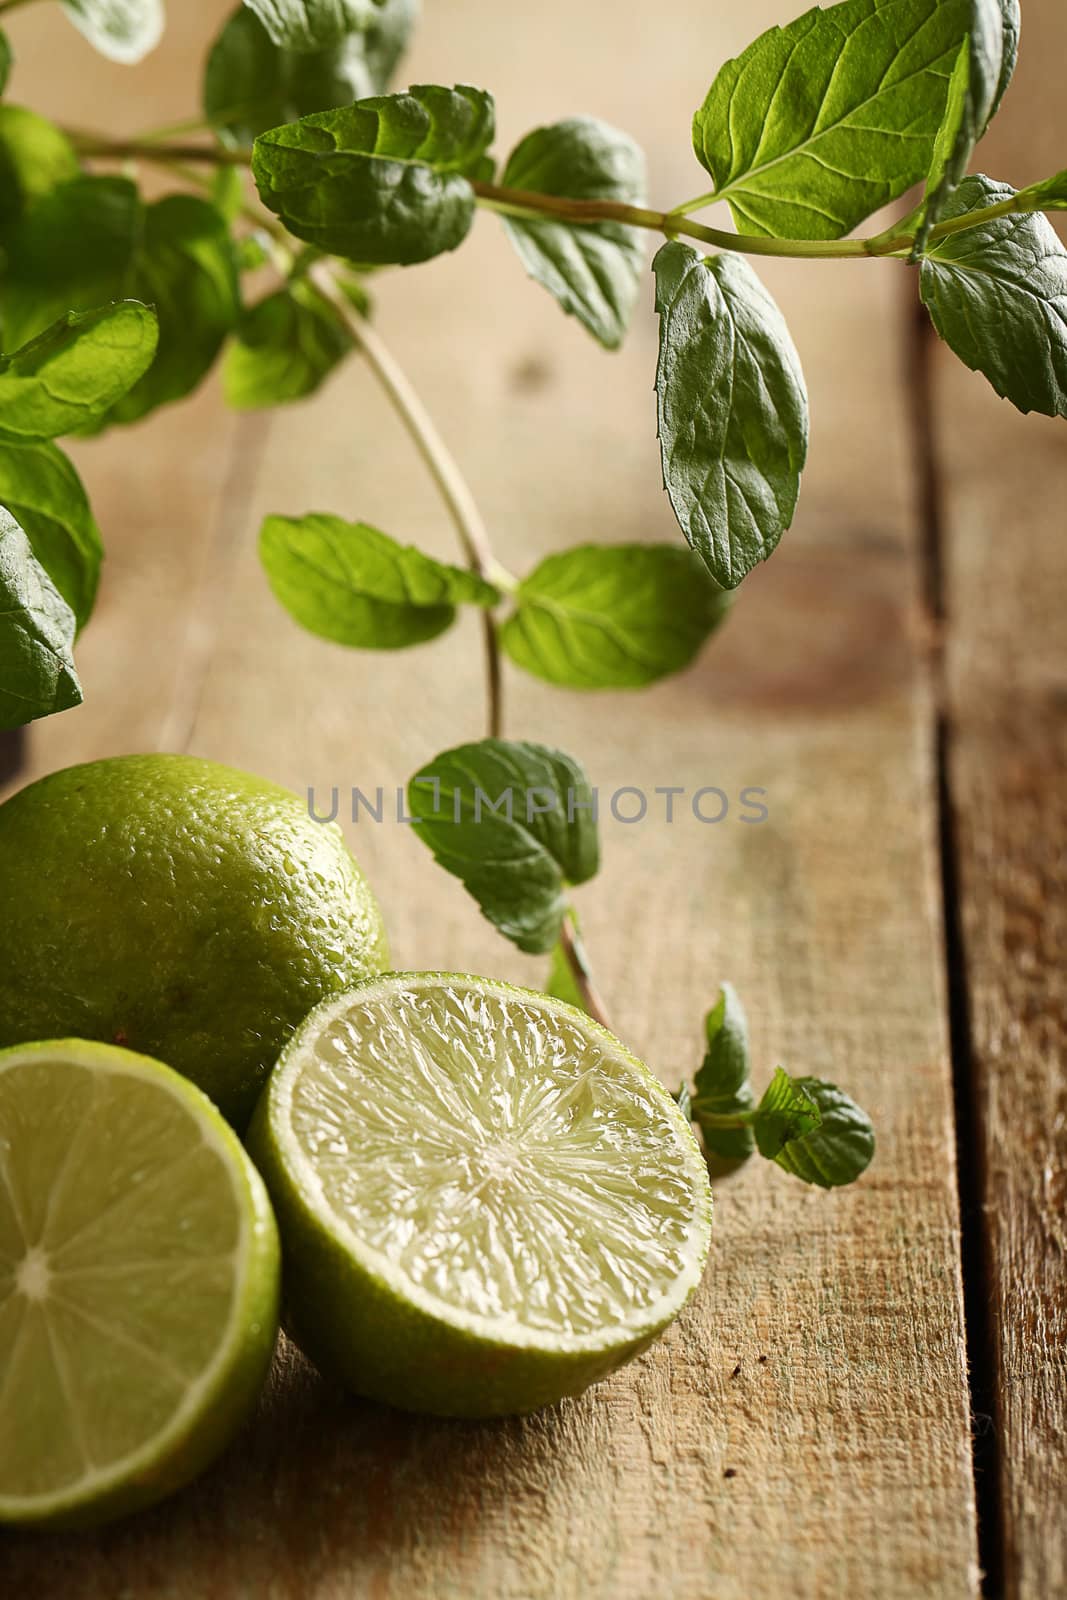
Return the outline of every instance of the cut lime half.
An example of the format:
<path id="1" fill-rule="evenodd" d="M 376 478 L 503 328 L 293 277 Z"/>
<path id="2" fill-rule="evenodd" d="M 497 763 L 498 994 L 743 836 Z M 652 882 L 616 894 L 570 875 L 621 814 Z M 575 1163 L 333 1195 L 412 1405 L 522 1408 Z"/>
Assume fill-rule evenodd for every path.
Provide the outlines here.
<path id="1" fill-rule="evenodd" d="M 152 1502 L 186 1482 L 223 1447 L 252 1404 L 266 1374 L 277 1333 L 279 1253 L 274 1220 L 263 1185 L 235 1136 L 205 1096 L 179 1075 L 151 1059 L 98 1043 L 63 1041 L 20 1046 L 0 1052 L 0 1521 L 85 1526 Z"/>
<path id="2" fill-rule="evenodd" d="M 482 978 L 447 974 L 393 974 L 367 983 L 318 1007 L 289 1044 L 257 1108 L 249 1143 L 277 1208 L 286 1261 L 286 1314 L 293 1333 L 314 1361 L 358 1392 L 403 1407 L 467 1417 L 530 1410 L 579 1391 L 643 1349 L 673 1319 L 700 1280 L 709 1242 L 711 1200 L 706 1168 L 688 1124 L 659 1082 L 613 1036 L 563 1001 Z"/>

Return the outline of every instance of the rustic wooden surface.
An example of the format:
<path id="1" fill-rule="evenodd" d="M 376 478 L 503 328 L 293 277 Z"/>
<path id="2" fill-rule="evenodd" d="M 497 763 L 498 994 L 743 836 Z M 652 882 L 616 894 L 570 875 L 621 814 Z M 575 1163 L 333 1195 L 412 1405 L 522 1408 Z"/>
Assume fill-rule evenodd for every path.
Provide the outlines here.
<path id="1" fill-rule="evenodd" d="M 1062 421 L 1022 417 L 941 352 L 935 364 L 935 471 L 940 489 L 947 652 L 948 766 L 962 942 L 958 952 L 968 1027 L 962 1044 L 974 1091 L 975 1172 L 983 1238 L 982 1285 L 989 1307 L 993 1438 L 982 1467 L 997 1479 L 990 1507 L 1003 1593 L 1024 1600 L 1067 1594 L 1067 972 L 1067 687 L 1063 598 L 1067 590 L 1064 490 L 1067 480 L 1067 436 Z M 1046 69 L 1067 47 L 1067 18 L 1054 0 L 1032 0 L 1024 9 L 1024 43 L 1007 113 L 982 149 L 982 168 L 1017 184 L 1062 165 L 1061 98 Z"/>
<path id="2" fill-rule="evenodd" d="M 65 1539 L 7 1537 L 0 1546 L 0 1590 L 52 1598 L 339 1600 L 366 1595 L 519 1600 L 974 1595 L 978 1580 L 938 854 L 937 709 L 920 580 L 926 538 L 906 388 L 907 276 L 891 263 L 846 263 L 765 269 L 796 334 L 812 391 L 815 430 L 799 520 L 772 562 L 747 582 L 732 621 L 694 670 L 641 696 L 568 696 L 509 674 L 509 731 L 573 749 L 601 786 L 765 787 L 769 822 L 606 824 L 603 876 L 581 895 L 588 940 L 619 1031 L 671 1081 L 694 1063 L 702 1013 L 727 975 L 749 1000 L 759 1061 L 837 1077 L 871 1109 L 880 1133 L 876 1164 L 857 1188 L 826 1196 L 754 1167 L 719 1186 L 716 1243 L 702 1293 L 673 1331 L 640 1361 L 581 1399 L 525 1421 L 460 1426 L 402 1417 L 337 1395 L 286 1347 L 260 1414 L 222 1462 L 169 1505 L 102 1534 Z M 397 659 L 348 654 L 301 634 L 278 609 L 256 564 L 255 533 L 266 511 L 336 510 L 450 554 L 440 508 L 367 374 L 355 362 L 314 402 L 267 419 L 227 417 L 213 385 L 188 405 L 77 451 L 109 548 L 101 605 L 79 651 L 88 704 L 33 731 L 34 772 L 121 750 L 188 748 L 306 789 L 401 784 L 433 751 L 481 732 L 480 656 L 475 625 Z M 947 374 L 937 390 L 953 603 L 966 630 L 951 656 L 966 931 L 975 951 L 974 1032 L 982 1079 L 1007 1366 L 1005 1479 L 1035 1595 L 1063 1557 L 1050 1531 L 1063 1322 L 1055 1323 L 1054 1274 L 1062 1269 L 1063 1164 L 1040 1165 L 1063 1110 L 1042 1075 L 1064 1026 L 1050 999 L 1064 928 L 1045 921 L 1050 859 L 1036 836 L 1056 821 L 1044 782 L 1063 773 L 1054 583 L 1025 591 L 1011 538 L 1027 536 L 1007 485 L 1017 482 L 1036 518 L 1063 515 L 1030 478 L 1063 464 L 1055 427 L 1011 422 L 1011 478 L 993 458 L 1007 409 Z M 649 301 L 623 354 L 606 357 L 527 280 L 490 217 L 458 256 L 381 280 L 379 324 L 445 426 L 512 568 L 576 540 L 676 538 L 658 479 L 651 386 L 656 334 Z M 650 150 L 652 194 L 670 203 L 700 184 L 686 141 L 688 116 L 721 61 L 787 12 L 777 0 L 736 7 L 676 0 L 624 24 L 611 0 L 549 0 L 524 14 L 482 0 L 429 8 L 409 77 L 482 82 L 499 96 L 502 149 L 535 122 L 586 109 L 628 127 Z M 135 130 L 189 110 L 204 42 L 229 8 L 222 0 L 184 0 L 159 53 L 133 72 L 101 64 L 49 7 L 12 19 L 22 59 L 13 92 L 72 122 Z M 386 908 L 398 965 L 460 966 L 538 981 L 540 968 L 509 951 L 401 825 L 349 829 Z M 979 477 L 958 405 L 981 433 Z M 1027 128 L 1020 98 L 1003 115 Z"/>
<path id="3" fill-rule="evenodd" d="M 952 740 L 950 750 L 973 1056 L 976 1077 L 980 1174 L 997 1383 L 996 1416 L 1007 1593 L 1033 1599 L 1067 1593 L 1067 1518 L 1063 1514 L 1067 1466 L 1067 972 L 1067 686 L 1064 681 L 1062 598 L 1067 576 L 1061 504 L 1050 509 L 1060 537 L 1026 541 L 1040 558 L 1039 577 L 1012 546 L 1010 529 L 1029 526 L 1051 532 L 1048 485 L 1067 476 L 1062 425 L 991 415 L 984 396 L 947 371 L 940 390 L 962 430 L 945 445 L 950 535 Z M 976 440 L 989 443 L 989 454 L 973 453 Z"/>

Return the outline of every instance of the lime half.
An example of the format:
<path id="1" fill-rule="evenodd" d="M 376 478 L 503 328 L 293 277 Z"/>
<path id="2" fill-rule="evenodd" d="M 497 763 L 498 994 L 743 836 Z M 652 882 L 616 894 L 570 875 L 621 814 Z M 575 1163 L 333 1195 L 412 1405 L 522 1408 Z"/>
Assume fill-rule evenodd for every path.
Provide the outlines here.
<path id="1" fill-rule="evenodd" d="M 0 1521 L 85 1526 L 153 1502 L 191 1478 L 223 1447 L 254 1401 L 269 1365 L 277 1330 L 279 1255 L 275 1225 L 265 1190 L 233 1133 L 203 1094 L 170 1069 L 133 1053 L 97 1043 L 66 1041 L 22 1046 L 0 1052 Z"/>
<path id="2" fill-rule="evenodd" d="M 356 1391 L 398 1406 L 449 1415 L 482 1416 L 530 1410 L 579 1391 L 643 1349 L 676 1315 L 700 1280 L 709 1242 L 711 1200 L 706 1168 L 688 1124 L 659 1082 L 613 1036 L 566 1003 L 483 978 L 444 974 L 392 974 L 322 1003 L 292 1039 L 259 1104 L 248 1141 L 275 1203 L 285 1254 L 287 1323 L 312 1360 Z"/>

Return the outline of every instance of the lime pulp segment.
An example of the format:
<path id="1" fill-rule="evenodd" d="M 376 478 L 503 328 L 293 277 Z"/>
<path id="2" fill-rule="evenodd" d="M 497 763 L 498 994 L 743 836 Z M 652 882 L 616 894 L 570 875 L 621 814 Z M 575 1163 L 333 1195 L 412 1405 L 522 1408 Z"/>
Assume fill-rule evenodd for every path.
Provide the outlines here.
<path id="1" fill-rule="evenodd" d="M 282 1135 L 300 1185 L 371 1272 L 422 1308 L 494 1340 L 567 1350 L 655 1330 L 677 1310 L 702 1273 L 711 1210 L 707 1174 L 690 1130 L 659 1083 L 614 1038 L 569 1005 L 483 979 L 400 974 L 365 985 L 315 1012 L 283 1059 L 277 1103 Z"/>
<path id="2" fill-rule="evenodd" d="M 261 1184 L 231 1132 L 201 1093 L 160 1064 L 105 1045 L 69 1041 L 0 1051 L 0 1521 L 88 1521 L 153 1500 L 191 1475 L 213 1455 L 263 1379 L 276 1333 L 278 1254 L 273 1219 Z"/>

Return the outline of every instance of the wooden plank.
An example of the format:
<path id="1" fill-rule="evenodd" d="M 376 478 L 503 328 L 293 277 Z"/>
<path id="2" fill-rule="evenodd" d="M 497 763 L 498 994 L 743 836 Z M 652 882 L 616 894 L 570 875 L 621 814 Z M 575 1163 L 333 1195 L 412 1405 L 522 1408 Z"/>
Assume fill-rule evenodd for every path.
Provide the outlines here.
<path id="1" fill-rule="evenodd" d="M 1067 1037 L 1067 708 L 1063 616 L 1067 577 L 1063 499 L 1067 475 L 1067 435 L 1062 421 L 1021 416 L 944 352 L 937 361 L 935 390 L 948 638 L 949 765 L 979 1149 L 977 1155 L 995 1381 L 994 1459 L 999 1471 L 1001 1590 L 1013 1600 L 1037 1600 L 1067 1592 L 1067 1521 L 1063 1514 L 1067 1464 Z M 1067 48 L 1067 18 L 1054 0 L 1034 0 L 1026 7 L 1018 76 L 982 154 L 982 169 L 1020 185 L 1063 165 L 1058 134 L 1059 89 L 1049 67 Z"/>
<path id="2" fill-rule="evenodd" d="M 881 1140 L 876 1165 L 857 1189 L 824 1196 L 755 1166 L 720 1186 L 716 1245 L 704 1288 L 677 1326 L 644 1358 L 580 1399 L 530 1419 L 471 1426 L 407 1418 L 336 1395 L 287 1347 L 262 1410 L 226 1460 L 172 1503 L 125 1526 L 73 1541 L 11 1538 L 0 1558 L 11 1593 L 92 1597 L 335 1600 L 356 1596 L 747 1600 L 752 1594 L 969 1597 L 977 1584 L 959 1268 L 953 1134 L 938 925 L 932 710 L 916 637 L 917 546 L 900 364 L 900 269 L 844 263 L 766 272 L 798 335 L 815 401 L 815 438 L 800 519 L 772 563 L 747 583 L 731 625 L 691 673 L 640 696 L 569 697 L 509 675 L 509 731 L 555 742 L 583 757 L 605 798 L 603 878 L 581 895 L 585 929 L 621 1033 L 672 1081 L 696 1062 L 701 1016 L 724 975 L 749 999 L 759 1060 L 837 1077 L 872 1109 Z M 473 625 L 395 660 L 349 655 L 299 633 L 276 609 L 255 561 L 255 529 L 263 512 L 325 509 L 358 516 L 445 553 L 448 531 L 399 431 L 357 364 L 313 404 L 286 412 L 238 507 L 224 618 L 191 719 L 190 747 L 305 787 L 398 785 L 435 750 L 481 731 L 480 659 Z M 460 255 L 380 282 L 380 323 L 440 418 L 482 501 L 503 560 L 521 570 L 547 549 L 587 539 L 677 538 L 659 483 L 650 389 L 656 338 L 649 305 L 623 354 L 607 358 L 524 277 L 490 218 Z M 517 31 L 511 8 L 457 0 L 427 15 L 410 77 L 484 82 L 499 94 L 503 148 L 534 122 L 582 109 L 612 117 L 648 144 L 656 193 L 671 202 L 701 182 L 686 142 L 688 115 L 719 63 L 787 10 L 769 2 L 736 9 L 670 0 L 670 27 L 623 20 L 611 0 L 544 0 Z M 471 968 L 538 980 L 541 970 L 504 947 L 402 825 L 348 829 L 388 911 L 397 963 Z M 627 826 L 612 820 L 607 799 L 619 786 L 696 788 L 715 784 L 735 798 L 744 784 L 767 788 L 770 821 L 703 826 L 689 814 Z M 163 426 L 144 436 L 146 472 L 173 452 Z M 158 689 L 157 739 L 174 702 Z M 188 0 L 182 19 L 219 9 Z M 206 404 L 203 442 L 219 424 Z"/>
<path id="3" fill-rule="evenodd" d="M 1062 1514 L 1067 1465 L 1067 1023 L 1063 977 L 1067 960 L 1067 738 L 1061 609 L 1067 570 L 1062 541 L 1062 487 L 1067 471 L 1063 424 L 1013 416 L 963 374 L 950 368 L 941 374 L 940 401 L 954 421 L 945 448 L 949 553 L 951 726 L 950 767 L 980 1142 L 979 1164 L 993 1333 L 1007 1594 L 1034 1599 L 1067 1591 L 1067 1527 Z"/>

